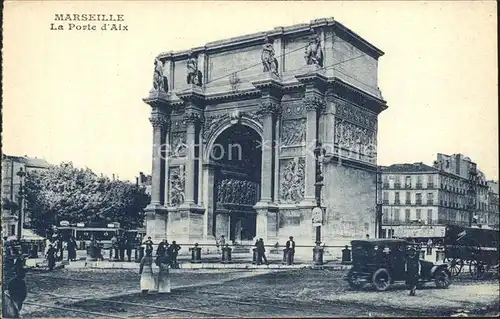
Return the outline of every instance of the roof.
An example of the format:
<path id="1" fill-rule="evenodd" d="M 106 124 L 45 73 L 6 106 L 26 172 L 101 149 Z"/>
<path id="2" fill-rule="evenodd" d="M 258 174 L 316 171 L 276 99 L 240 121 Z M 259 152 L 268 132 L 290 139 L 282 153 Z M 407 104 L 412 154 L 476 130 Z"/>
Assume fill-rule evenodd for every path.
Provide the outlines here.
<path id="1" fill-rule="evenodd" d="M 28 167 L 47 168 L 53 166 L 44 159 L 42 159 L 34 157 L 22 156 L 17 156 L 3 155 L 2 161 L 3 160 L 9 160 L 14 162 L 21 163 Z"/>
<path id="2" fill-rule="evenodd" d="M 365 50 L 369 54 L 378 58 L 384 54 L 384 52 L 342 24 L 337 21 L 333 18 L 321 18 L 312 20 L 308 23 L 297 24 L 284 27 L 280 26 L 273 29 L 254 33 L 206 43 L 205 45 L 187 50 L 164 52 L 157 56 L 161 59 L 167 57 L 182 56 L 186 56 L 190 53 L 196 53 L 208 50 L 216 50 L 225 49 L 234 46 L 240 46 L 257 41 L 261 41 L 265 36 L 275 37 L 286 36 L 306 32 L 311 28 L 333 27 L 337 35 L 343 35 L 348 37 L 349 41 L 355 44 L 359 47 Z"/>
<path id="3" fill-rule="evenodd" d="M 417 163 L 410 164 L 410 163 L 399 164 L 395 164 L 388 166 L 381 166 L 381 169 L 382 173 L 387 172 L 401 173 L 422 172 L 439 172 L 439 170 L 431 166 L 425 164 L 421 162 Z"/>

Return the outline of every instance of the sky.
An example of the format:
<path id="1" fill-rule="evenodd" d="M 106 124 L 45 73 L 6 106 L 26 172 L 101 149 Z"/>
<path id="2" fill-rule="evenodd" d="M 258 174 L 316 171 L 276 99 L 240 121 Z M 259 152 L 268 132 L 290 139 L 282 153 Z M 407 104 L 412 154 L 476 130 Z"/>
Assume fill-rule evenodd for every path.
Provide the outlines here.
<path id="1" fill-rule="evenodd" d="M 378 163 L 382 165 L 419 162 L 432 164 L 438 152 L 447 154 L 462 153 L 476 162 L 488 179 L 498 179 L 498 126 L 496 1 L 402 2 L 394 1 L 330 2 L 263 2 L 85 1 L 6 1 L 4 5 L 3 46 L 3 112 L 2 152 L 6 154 L 44 158 L 52 164 L 68 161 L 106 175 L 116 174 L 122 179 L 134 180 L 140 172 L 151 173 L 152 130 L 149 118 L 150 107 L 142 101 L 152 87 L 153 58 L 161 52 L 201 46 L 209 42 L 311 21 L 318 18 L 333 17 L 386 53 L 379 60 L 379 86 L 389 108 L 379 116 L 378 139 Z M 56 13 L 106 13 L 123 14 L 128 31 L 104 31 L 49 30 Z"/>

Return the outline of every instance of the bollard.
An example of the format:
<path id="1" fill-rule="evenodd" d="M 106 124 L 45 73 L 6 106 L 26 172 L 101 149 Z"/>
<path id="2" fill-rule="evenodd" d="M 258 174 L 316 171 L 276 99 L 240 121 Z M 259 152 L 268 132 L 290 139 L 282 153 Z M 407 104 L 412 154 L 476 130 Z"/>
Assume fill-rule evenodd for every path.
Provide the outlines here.
<path id="1" fill-rule="evenodd" d="M 255 247 L 251 250 L 253 251 L 252 264 L 257 264 L 257 248 Z"/>
<path id="2" fill-rule="evenodd" d="M 190 248 L 191 254 L 192 255 L 191 259 L 191 263 L 201 263 L 201 247 L 198 247 L 198 243 L 196 243 L 195 242 L 194 247 Z"/>
<path id="3" fill-rule="evenodd" d="M 288 249 L 286 248 L 284 249 L 283 250 L 283 257 L 282 264 L 285 264 L 283 265 L 287 264 L 288 254 Z"/>
<path id="4" fill-rule="evenodd" d="M 323 260 L 324 248 L 318 245 L 317 246 L 313 248 L 313 264 L 316 265 L 323 265 Z"/>
<path id="5" fill-rule="evenodd" d="M 444 262 L 445 256 L 445 251 L 440 249 L 437 249 L 436 252 L 436 262 Z"/>
<path id="6" fill-rule="evenodd" d="M 342 251 L 342 258 L 341 263 L 344 264 L 350 264 L 351 262 L 351 250 L 350 250 L 347 245 Z"/>
<path id="7" fill-rule="evenodd" d="M 222 249 L 222 255 L 221 262 L 225 264 L 227 263 L 231 263 L 231 257 L 232 247 L 231 249 L 227 243 L 225 248 L 224 246 Z"/>

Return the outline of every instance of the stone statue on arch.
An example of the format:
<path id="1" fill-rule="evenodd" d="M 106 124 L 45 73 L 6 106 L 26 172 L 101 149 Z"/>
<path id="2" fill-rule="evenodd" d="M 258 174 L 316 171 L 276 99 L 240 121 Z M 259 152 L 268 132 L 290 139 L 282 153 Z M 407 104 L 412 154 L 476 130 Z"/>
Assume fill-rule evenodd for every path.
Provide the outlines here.
<path id="1" fill-rule="evenodd" d="M 202 73 L 198 68 L 198 61 L 197 56 L 194 56 L 191 52 L 188 57 L 187 64 L 187 84 L 199 86 L 202 86 Z"/>
<path id="2" fill-rule="evenodd" d="M 279 77 L 278 66 L 278 62 L 275 56 L 275 52 L 274 49 L 273 44 L 267 35 L 264 40 L 265 41 L 262 48 L 261 58 L 263 66 L 263 72 L 270 72 L 275 75 Z"/>
<path id="3" fill-rule="evenodd" d="M 157 58 L 155 58 L 154 65 L 155 65 L 153 83 L 153 90 L 157 92 L 168 93 L 168 79 L 164 74 L 163 66 L 164 68 L 164 66 L 162 61 Z"/>
<path id="4" fill-rule="evenodd" d="M 305 49 L 305 57 L 307 65 L 314 65 L 318 67 L 323 67 L 323 52 L 321 46 L 321 40 L 318 34 L 312 28 L 310 31 L 311 34 L 309 38 L 309 42 Z"/>

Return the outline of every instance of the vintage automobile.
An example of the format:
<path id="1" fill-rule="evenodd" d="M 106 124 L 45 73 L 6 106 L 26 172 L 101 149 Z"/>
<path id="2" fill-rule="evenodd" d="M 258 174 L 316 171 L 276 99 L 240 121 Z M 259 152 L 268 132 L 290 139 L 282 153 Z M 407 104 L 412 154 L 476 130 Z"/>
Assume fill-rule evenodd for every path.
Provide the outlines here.
<path id="1" fill-rule="evenodd" d="M 370 283 L 377 291 L 384 291 L 388 289 L 390 285 L 396 282 L 402 282 L 406 281 L 406 250 L 416 244 L 400 239 L 369 239 L 367 240 L 355 240 L 351 242 L 352 248 L 352 267 L 346 278 L 351 288 L 356 289 L 361 289 L 366 283 Z M 447 288 L 451 282 L 451 275 L 445 263 L 436 263 L 420 259 L 419 261 L 421 266 L 420 277 L 418 286 L 422 286 L 427 282 L 434 281 L 438 288 Z"/>

